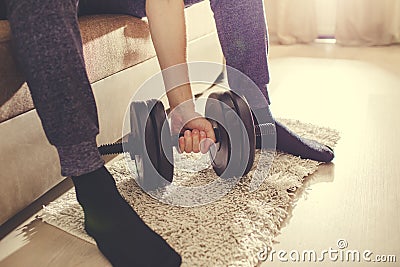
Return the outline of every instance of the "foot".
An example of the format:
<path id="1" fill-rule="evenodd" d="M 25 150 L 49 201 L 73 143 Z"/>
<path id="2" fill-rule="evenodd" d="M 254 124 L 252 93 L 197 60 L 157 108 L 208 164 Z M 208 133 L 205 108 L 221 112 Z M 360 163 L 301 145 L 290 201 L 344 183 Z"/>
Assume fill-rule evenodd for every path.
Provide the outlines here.
<path id="1" fill-rule="evenodd" d="M 84 211 L 85 217 L 85 229 L 88 234 L 94 238 L 100 251 L 110 261 L 113 266 L 180 266 L 181 258 L 168 244 L 168 243 L 146 225 L 137 214 L 118 192 L 114 179 L 105 167 L 87 174 L 76 177 L 72 177 L 76 191 L 76 196 Z"/>
<path id="2" fill-rule="evenodd" d="M 280 151 L 300 157 L 304 159 L 309 159 L 321 162 L 328 162 L 332 161 L 334 157 L 334 153 L 332 149 L 328 146 L 322 144 L 314 140 L 307 139 L 299 136 L 284 126 L 284 125 L 277 121 L 275 121 L 277 138 L 276 149 Z M 267 122 L 266 118 L 271 118 L 272 117 L 269 110 L 265 109 L 257 109 L 253 111 L 263 124 L 264 123 Z M 255 123 L 258 121 L 253 116 Z M 261 118 L 265 118 L 265 121 L 263 122 Z"/>
<path id="3" fill-rule="evenodd" d="M 332 149 L 328 146 L 322 144 L 314 140 L 303 138 L 294 133 L 287 128 L 279 122 L 275 121 L 277 136 L 277 142 L 276 146 L 277 150 L 297 156 L 305 159 L 309 159 L 321 162 L 328 162 L 332 161 L 334 157 L 334 153 Z"/>

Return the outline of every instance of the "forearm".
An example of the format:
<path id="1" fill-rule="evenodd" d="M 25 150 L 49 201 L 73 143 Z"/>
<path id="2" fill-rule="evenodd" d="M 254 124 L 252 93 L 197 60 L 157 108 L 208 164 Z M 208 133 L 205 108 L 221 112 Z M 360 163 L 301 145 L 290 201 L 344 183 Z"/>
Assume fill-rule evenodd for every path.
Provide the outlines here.
<path id="1" fill-rule="evenodd" d="M 170 68 L 170 67 L 186 63 L 186 29 L 184 13 L 184 4 L 183 0 L 146 0 L 146 11 L 149 23 L 152 39 L 157 55 L 160 66 L 162 70 L 169 69 L 163 72 L 163 76 L 169 102 L 171 109 L 186 101 L 190 100 L 189 107 L 194 107 L 192 100 L 193 98 L 188 76 L 188 70 L 186 65 L 181 65 L 177 67 Z M 177 83 L 183 85 L 176 87 Z"/>

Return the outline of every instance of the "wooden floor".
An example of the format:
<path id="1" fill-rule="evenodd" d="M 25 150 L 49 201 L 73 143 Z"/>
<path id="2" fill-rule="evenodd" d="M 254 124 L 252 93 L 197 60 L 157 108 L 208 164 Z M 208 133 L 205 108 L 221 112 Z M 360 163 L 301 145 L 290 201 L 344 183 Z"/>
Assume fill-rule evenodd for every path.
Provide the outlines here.
<path id="1" fill-rule="evenodd" d="M 341 138 L 335 150 L 336 157 L 333 163 L 321 166 L 315 174 L 308 177 L 303 187 L 297 192 L 295 209 L 291 210 L 280 235 L 276 239 L 275 250 L 293 251 L 314 250 L 318 253 L 330 248 L 337 249 L 337 240 L 342 239 L 347 241 L 349 250 L 369 250 L 373 252 L 371 258 L 378 254 L 397 256 L 397 264 L 382 263 L 377 266 L 399 266 L 400 258 L 400 196 L 400 142 L 398 136 L 400 136 L 400 46 L 373 48 L 348 48 L 327 44 L 312 44 L 314 45 L 271 46 L 271 78 L 270 95 L 273 102 L 271 108 L 276 117 L 292 118 L 334 128 L 340 131 Z M 110 266 L 98 251 L 96 247 L 37 220 L 31 220 L 23 224 L 0 241 L 0 266 L 16 267 L 21 266 Z M 284 265 L 275 256 L 274 262 L 264 262 L 261 266 L 280 266 Z M 338 261 L 337 266 L 360 266 L 365 264 L 348 263 Z M 318 266 L 334 264 L 328 258 Z M 313 266 L 312 262 L 298 263 L 303 266 Z M 373 262 L 366 266 L 375 266 Z"/>
<path id="2" fill-rule="evenodd" d="M 302 251 L 307 250 L 315 250 L 318 254 L 330 248 L 338 250 L 337 242 L 340 238 L 346 240 L 348 246 L 345 250 L 371 250 L 374 254 L 369 258 L 374 259 L 375 255 L 397 255 L 397 263 L 370 263 L 364 266 L 400 266 L 400 219 L 399 215 L 400 201 L 399 193 L 400 187 L 400 142 L 398 137 L 400 133 L 400 47 L 378 48 L 343 48 L 330 45 L 315 45 L 311 47 L 300 46 L 290 48 L 272 47 L 271 73 L 273 79 L 271 85 L 272 110 L 275 116 L 293 118 L 331 127 L 340 131 L 341 138 L 335 150 L 336 157 L 332 164 L 321 166 L 315 174 L 309 177 L 298 196 L 297 205 L 290 213 L 281 234 L 277 238 L 278 243 L 273 247 L 275 251 L 283 250 L 288 253 L 292 250 Z M 308 52 L 313 57 L 324 57 L 329 56 L 336 59 L 327 61 L 319 58 L 285 58 L 281 56 L 306 56 Z M 322 263 L 297 263 L 302 266 L 328 265 L 333 263 L 328 258 Z M 276 259 L 272 263 L 267 261 L 263 266 L 282 266 L 282 262 Z M 347 261 L 335 263 L 339 266 L 361 266 Z M 341 60 L 346 57 L 352 60 Z M 288 255 L 282 258 L 290 259 Z"/>

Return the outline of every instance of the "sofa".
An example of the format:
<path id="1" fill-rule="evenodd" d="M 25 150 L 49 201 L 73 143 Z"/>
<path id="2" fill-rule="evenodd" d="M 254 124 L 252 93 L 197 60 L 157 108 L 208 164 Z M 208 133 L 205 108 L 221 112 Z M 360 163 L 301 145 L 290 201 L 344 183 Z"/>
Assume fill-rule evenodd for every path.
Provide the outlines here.
<path id="1" fill-rule="evenodd" d="M 60 167 L 56 150 L 46 139 L 24 78 L 13 58 L 12 38 L 7 20 L 0 20 L 0 208 L 0 225 L 2 225 L 65 179 L 60 174 Z M 146 18 L 140 19 L 124 15 L 92 15 L 79 18 L 81 33 L 84 46 L 84 54 L 89 78 L 92 86 L 99 112 L 100 133 L 97 139 L 98 144 L 114 142 L 121 138 L 122 127 L 124 114 L 132 96 L 147 79 L 159 71 L 158 63 L 152 43 Z M 191 6 L 186 9 L 188 41 L 188 55 L 189 61 L 208 61 L 223 63 L 223 56 L 220 48 L 212 14 L 208 1 Z M 208 89 L 208 85 L 200 85 L 193 88 L 196 94 Z M 222 71 L 223 67 L 210 73 L 216 80 Z"/>

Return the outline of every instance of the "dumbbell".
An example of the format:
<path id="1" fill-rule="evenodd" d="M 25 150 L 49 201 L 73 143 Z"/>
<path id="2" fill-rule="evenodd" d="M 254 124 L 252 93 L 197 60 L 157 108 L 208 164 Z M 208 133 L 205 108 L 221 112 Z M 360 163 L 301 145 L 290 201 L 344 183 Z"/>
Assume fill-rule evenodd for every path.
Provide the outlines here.
<path id="1" fill-rule="evenodd" d="M 165 110 L 161 101 L 153 99 L 146 101 L 135 101 L 130 104 L 130 127 L 131 131 L 125 138 L 125 142 L 100 146 L 99 150 L 102 155 L 129 152 L 130 156 L 135 162 L 138 175 L 137 182 L 145 189 L 155 189 L 161 186 L 160 179 L 154 178 L 162 176 L 165 180 L 172 182 L 174 166 L 173 161 L 173 146 L 178 146 L 178 135 L 171 135 Z M 216 144 L 211 153 L 211 163 L 216 174 L 223 178 L 236 177 L 246 175 L 250 170 L 254 162 L 256 143 L 256 138 L 270 133 L 275 129 L 273 124 L 255 125 L 250 109 L 246 101 L 232 91 L 211 93 L 206 102 L 205 115 L 212 123 L 216 138 Z"/>

